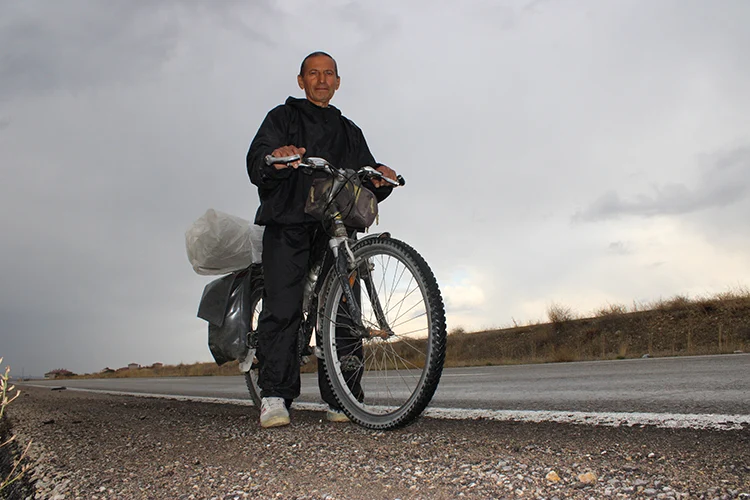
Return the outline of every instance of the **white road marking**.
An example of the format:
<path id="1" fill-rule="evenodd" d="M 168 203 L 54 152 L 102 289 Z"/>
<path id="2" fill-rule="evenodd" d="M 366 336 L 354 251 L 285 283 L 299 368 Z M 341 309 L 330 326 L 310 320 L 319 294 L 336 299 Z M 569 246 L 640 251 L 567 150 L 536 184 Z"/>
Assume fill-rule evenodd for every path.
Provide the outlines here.
<path id="1" fill-rule="evenodd" d="M 426 416 L 435 418 L 454 419 L 484 419 L 502 421 L 551 422 L 619 427 L 646 426 L 653 426 L 663 428 L 679 428 L 725 430 L 737 430 L 750 427 L 750 415 L 690 414 L 665 413 L 591 412 L 501 410 L 459 409 L 428 408 L 425 412 Z"/>
<path id="2" fill-rule="evenodd" d="M 618 427 L 649 426 L 677 429 L 739 430 L 750 428 L 750 415 L 692 414 L 661 413 L 593 412 L 498 410 L 437 408 L 428 408 L 423 415 L 431 418 L 461 420 L 476 420 L 483 419 L 496 421 L 547 422 Z M 253 406 L 252 400 L 246 399 L 239 399 L 132 392 L 76 388 L 69 387 L 67 390 L 129 396 L 157 398 L 186 401 Z M 300 410 L 315 411 L 324 411 L 328 406 L 320 403 L 295 402 L 293 407 Z M 23 384 L 28 386 L 52 389 L 50 385 Z"/>

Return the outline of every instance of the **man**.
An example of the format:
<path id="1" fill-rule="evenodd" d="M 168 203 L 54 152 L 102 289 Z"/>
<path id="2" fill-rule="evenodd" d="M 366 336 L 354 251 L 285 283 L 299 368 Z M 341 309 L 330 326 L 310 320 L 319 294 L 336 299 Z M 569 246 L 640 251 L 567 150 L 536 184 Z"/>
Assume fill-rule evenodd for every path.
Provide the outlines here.
<path id="1" fill-rule="evenodd" d="M 285 103 L 269 112 L 252 142 L 247 155 L 247 169 L 252 183 L 257 186 L 261 203 L 255 218 L 256 224 L 265 226 L 263 245 L 263 267 L 265 283 L 263 310 L 259 319 L 257 356 L 260 364 L 259 380 L 262 402 L 260 421 L 263 428 L 290 424 L 288 407 L 300 392 L 300 376 L 297 346 L 297 335 L 302 317 L 302 298 L 311 252 L 326 235 L 319 234 L 320 223 L 304 212 L 305 201 L 314 178 L 297 169 L 299 162 L 267 166 L 263 158 L 269 154 L 278 157 L 298 154 L 325 158 L 338 167 L 356 169 L 367 165 L 376 166 L 385 176 L 395 180 L 397 174 L 387 166 L 376 163 L 359 128 L 329 103 L 341 84 L 335 59 L 323 52 L 314 52 L 303 59 L 297 79 L 299 87 L 305 91 L 305 99 L 288 98 Z M 319 383 L 322 397 L 329 406 L 327 418 L 332 421 L 347 421 L 346 416 L 340 410 L 320 368 Z M 376 179 L 367 185 L 381 202 L 391 193 L 391 187 L 384 180 Z"/>

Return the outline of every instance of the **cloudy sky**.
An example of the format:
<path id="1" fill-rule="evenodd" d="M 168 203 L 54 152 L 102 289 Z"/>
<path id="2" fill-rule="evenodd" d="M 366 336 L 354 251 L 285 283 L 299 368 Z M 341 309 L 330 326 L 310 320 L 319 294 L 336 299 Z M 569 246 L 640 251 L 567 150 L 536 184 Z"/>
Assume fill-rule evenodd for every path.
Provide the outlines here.
<path id="1" fill-rule="evenodd" d="M 248 181 L 243 156 L 266 112 L 290 95 L 301 96 L 295 78 L 301 59 L 312 50 L 325 50 L 337 57 L 343 84 L 332 102 L 361 127 L 376 158 L 404 175 L 409 181 L 381 206 L 380 227 L 413 244 L 433 266 L 447 302 L 449 328 L 478 329 L 544 319 L 549 305 L 558 302 L 583 315 L 609 303 L 645 302 L 678 294 L 703 295 L 750 284 L 750 68 L 748 62 L 750 3 L 745 0 L 586 0 L 344 1 L 165 1 L 0 0 L 0 352 L 15 374 L 38 375 L 56 367 L 86 373 L 133 363 L 210 361 L 204 321 L 196 318 L 197 303 L 209 278 L 194 274 L 185 255 L 184 232 L 206 209 L 213 208 L 251 219 L 258 205 L 256 189 Z"/>

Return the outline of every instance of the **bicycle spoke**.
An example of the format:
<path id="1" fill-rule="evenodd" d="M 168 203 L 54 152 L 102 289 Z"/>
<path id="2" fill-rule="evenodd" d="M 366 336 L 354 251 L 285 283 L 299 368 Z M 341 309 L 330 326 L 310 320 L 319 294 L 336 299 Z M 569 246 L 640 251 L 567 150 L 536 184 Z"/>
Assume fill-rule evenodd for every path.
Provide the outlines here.
<path id="1" fill-rule="evenodd" d="M 404 266 L 401 271 L 401 273 L 398 277 L 394 282 L 388 301 L 387 305 L 387 309 L 390 310 L 392 309 L 390 301 L 393 296 L 394 298 L 396 294 L 395 291 L 400 285 L 405 272 L 407 271 L 407 268 Z M 413 276 L 409 279 L 413 281 Z M 407 289 L 408 291 L 408 284 Z"/>
<path id="2" fill-rule="evenodd" d="M 405 346 L 420 354 L 421 355 L 425 355 L 422 351 L 418 349 L 406 340 L 405 339 L 399 341 L 400 344 Z"/>
<path id="3" fill-rule="evenodd" d="M 398 360 L 401 359 L 402 361 L 406 361 L 402 357 L 397 354 L 394 349 L 389 349 L 393 363 L 396 375 L 399 379 L 407 391 L 411 390 L 411 387 L 403 373 L 404 370 L 399 369 L 399 364 Z M 403 363 L 405 369 L 406 367 L 406 363 Z M 413 368 L 418 368 L 415 364 Z"/>
<path id="4" fill-rule="evenodd" d="M 425 328 L 421 328 L 414 330 L 395 335 L 395 338 L 399 339 L 399 340 L 403 338 L 412 338 L 408 336 L 419 332 L 425 333 L 429 333 L 429 331 L 427 327 L 423 327 Z"/>
<path id="5" fill-rule="evenodd" d="M 399 306 L 397 311 L 396 312 L 396 318 L 398 318 L 400 314 L 401 309 L 403 305 L 406 300 L 411 294 L 409 291 L 414 280 L 414 277 L 412 276 L 409 281 L 409 282 L 406 287 L 407 292 L 404 295 L 399 301 L 398 306 Z"/>
<path id="6" fill-rule="evenodd" d="M 397 328 L 407 324 L 413 321 L 425 318 L 423 321 L 426 321 L 427 312 L 423 312 L 415 316 L 409 318 L 402 322 L 392 325 L 392 328 Z M 399 336 L 405 336 L 418 331 L 427 331 L 426 325 L 425 327 L 415 330 L 410 331 L 412 332 L 397 333 L 394 335 Z"/>
<path id="7" fill-rule="evenodd" d="M 402 316 L 407 314 L 412 310 L 417 307 L 424 304 L 415 304 L 408 309 L 409 310 L 404 311 L 403 315 L 396 318 L 395 318 L 394 322 L 398 321 Z M 411 319 L 410 319 L 406 322 L 411 321 Z"/>

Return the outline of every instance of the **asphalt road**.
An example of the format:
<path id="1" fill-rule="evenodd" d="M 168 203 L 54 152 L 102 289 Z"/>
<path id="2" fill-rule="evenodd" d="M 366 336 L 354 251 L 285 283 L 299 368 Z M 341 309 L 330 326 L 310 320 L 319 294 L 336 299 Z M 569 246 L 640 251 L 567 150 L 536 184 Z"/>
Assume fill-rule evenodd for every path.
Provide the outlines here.
<path id="1" fill-rule="evenodd" d="M 628 360 L 445 369 L 431 408 L 576 412 L 638 412 L 684 414 L 750 415 L 750 354 L 641 359 Z M 243 376 L 134 379 L 104 379 L 49 381 L 33 381 L 35 385 L 57 386 L 123 392 L 207 397 L 225 399 L 248 399 Z M 302 394 L 298 402 L 316 403 L 320 401 L 315 374 L 304 374 Z"/>

